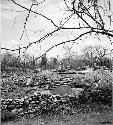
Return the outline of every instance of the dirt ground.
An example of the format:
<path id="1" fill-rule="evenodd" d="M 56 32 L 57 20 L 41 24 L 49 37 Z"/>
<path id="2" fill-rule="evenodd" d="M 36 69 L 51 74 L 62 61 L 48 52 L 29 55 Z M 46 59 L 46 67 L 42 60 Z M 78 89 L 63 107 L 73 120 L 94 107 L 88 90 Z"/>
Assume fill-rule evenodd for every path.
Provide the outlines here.
<path id="1" fill-rule="evenodd" d="M 113 114 L 111 110 L 105 110 L 107 111 L 95 112 L 91 112 L 86 114 L 82 113 L 74 113 L 73 115 L 55 116 L 47 117 L 49 116 L 41 117 L 37 117 L 28 119 L 24 118 L 20 120 L 16 121 L 12 121 L 11 123 L 11 121 L 6 123 L 7 122 L 5 122 L 0 125 L 113 125 Z"/>

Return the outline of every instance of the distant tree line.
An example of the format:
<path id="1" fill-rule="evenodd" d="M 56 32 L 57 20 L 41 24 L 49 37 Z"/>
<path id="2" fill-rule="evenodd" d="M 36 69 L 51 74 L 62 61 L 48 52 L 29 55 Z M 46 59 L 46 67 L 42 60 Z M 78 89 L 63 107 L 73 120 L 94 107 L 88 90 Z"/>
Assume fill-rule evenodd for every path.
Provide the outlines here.
<path id="1" fill-rule="evenodd" d="M 3 71 L 4 70 L 8 70 L 10 68 L 14 68 L 12 69 L 17 68 L 23 68 L 21 69 L 33 68 L 33 62 L 32 57 L 31 57 L 27 54 L 23 55 L 23 59 L 16 55 L 8 52 L 4 53 L 1 55 L 1 70 Z"/>
<path id="2" fill-rule="evenodd" d="M 40 60 L 38 61 L 34 60 L 34 55 L 33 57 L 28 54 L 23 54 L 21 57 L 16 55 L 16 54 L 11 53 L 9 52 L 5 52 L 7 53 L 3 53 L 1 56 L 1 70 L 4 71 L 2 70 L 7 70 L 13 68 L 11 69 L 17 68 L 24 69 L 22 70 L 31 69 L 35 69 L 40 68 L 44 70 L 47 69 L 54 69 L 56 68 L 56 64 L 58 64 L 58 60 L 55 58 L 51 58 L 49 61 L 48 58 L 47 59 L 46 55 L 42 56 Z"/>
<path id="3" fill-rule="evenodd" d="M 69 69 L 82 70 L 86 69 L 86 66 L 90 66 L 88 67 L 93 68 L 95 69 L 99 67 L 104 66 L 110 70 L 112 70 L 113 66 L 113 58 L 111 58 L 112 56 L 112 52 L 104 47 L 99 45 L 95 46 L 88 45 L 90 46 L 85 46 L 83 50 L 82 51 L 82 55 L 77 55 L 72 53 L 71 49 L 68 49 L 68 56 L 66 55 L 61 61 L 65 69 L 68 66 L 71 68 Z M 67 52 L 67 49 L 66 50 Z"/>
<path id="4" fill-rule="evenodd" d="M 40 61 L 36 61 L 34 58 L 34 55 L 32 58 L 29 54 L 25 54 L 21 57 L 18 57 L 18 56 L 11 53 L 7 52 L 1 55 L 1 70 L 6 70 L 10 67 L 14 68 L 31 69 L 35 69 L 40 68 L 44 70 L 47 69 L 58 69 L 59 65 L 60 66 L 65 69 L 68 67 L 68 68 L 76 70 L 82 70 L 86 69 L 86 66 L 88 66 L 92 68 L 95 68 L 101 66 L 105 66 L 110 70 L 112 70 L 113 66 L 113 59 L 111 58 L 110 57 L 110 53 L 108 53 L 108 50 L 101 46 L 86 46 L 83 50 L 82 55 L 77 55 L 76 53 L 72 52 L 72 50 L 68 48 L 67 50 L 66 48 L 66 54 L 64 54 L 64 56 L 59 62 L 58 59 L 54 57 L 50 59 L 49 60 L 46 56 L 46 53 L 45 55 L 41 57 Z"/>

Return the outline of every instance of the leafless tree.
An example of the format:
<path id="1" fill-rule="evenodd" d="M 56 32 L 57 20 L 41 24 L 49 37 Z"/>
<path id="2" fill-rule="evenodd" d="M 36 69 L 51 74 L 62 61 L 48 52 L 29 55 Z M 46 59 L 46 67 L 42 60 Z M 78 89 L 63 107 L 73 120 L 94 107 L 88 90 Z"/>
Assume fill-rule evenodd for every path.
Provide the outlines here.
<path id="1" fill-rule="evenodd" d="M 108 49 L 104 47 L 99 45 L 100 46 L 95 46 L 95 48 L 98 58 L 102 58 L 106 56 L 110 56 L 112 54 L 112 50 L 110 53 Z"/>
<path id="2" fill-rule="evenodd" d="M 113 19 L 112 21 L 113 14 L 112 9 L 113 11 L 112 4 L 113 4 L 112 0 L 88 0 L 63 0 L 64 4 L 64 11 L 66 15 L 60 20 L 60 23 L 56 23 L 50 18 L 41 13 L 39 13 L 37 8 L 41 5 L 44 4 L 46 4 L 46 0 L 39 2 L 36 0 L 31 0 L 30 4 L 31 4 L 29 8 L 20 3 L 18 0 L 12 0 L 8 1 L 11 2 L 22 9 L 23 9 L 23 13 L 26 12 L 27 12 L 26 18 L 24 24 L 22 33 L 20 37 L 20 42 L 25 34 L 28 38 L 27 29 L 27 24 L 29 21 L 30 15 L 33 14 L 36 16 L 39 16 L 43 18 L 52 24 L 54 28 L 49 32 L 45 33 L 38 39 L 35 41 L 31 42 L 30 41 L 28 45 L 20 47 L 16 49 L 1 48 L 1 49 L 13 51 L 19 51 L 23 49 L 25 52 L 31 45 L 36 44 L 40 45 L 45 40 L 49 37 L 52 37 L 54 34 L 59 33 L 59 34 L 63 31 L 68 30 L 68 31 L 72 30 L 73 32 L 73 36 L 72 40 L 70 37 L 69 39 L 53 45 L 43 53 L 43 54 L 36 58 L 37 59 L 44 55 L 44 54 L 48 52 L 55 47 L 59 46 L 66 43 L 73 42 L 71 43 L 76 43 L 77 40 L 86 39 L 83 37 L 89 37 L 94 36 L 98 38 L 98 35 L 103 35 L 107 37 L 111 42 L 112 45 L 113 32 L 112 25 Z M 65 25 L 71 21 L 74 22 L 74 21 L 78 24 L 67 27 L 69 26 L 67 26 Z M 74 35 L 75 32 L 79 32 L 81 34 L 77 35 Z M 19 10 L 10 10 L 19 12 Z"/>
<path id="3" fill-rule="evenodd" d="M 94 62 L 98 62 L 98 64 L 101 60 L 101 63 L 104 59 L 106 56 L 106 58 L 111 56 L 112 52 L 107 49 L 106 47 L 98 45 L 94 46 L 90 45 L 89 46 L 85 46 L 85 48 L 83 50 L 83 54 L 85 58 L 91 61 L 91 65 L 94 66 Z"/>
<path id="4" fill-rule="evenodd" d="M 84 55 L 86 58 L 90 60 L 93 59 L 96 55 L 95 51 L 93 46 L 86 46 L 83 50 Z"/>
<path id="5" fill-rule="evenodd" d="M 88 59 L 92 59 L 96 57 L 101 58 L 105 57 L 106 56 L 110 56 L 112 53 L 110 50 L 103 46 L 98 45 L 92 46 L 94 45 L 88 45 L 90 46 L 85 46 L 85 49 L 84 47 L 83 52 Z"/>
<path id="6" fill-rule="evenodd" d="M 72 47 L 64 45 L 63 47 L 66 52 L 65 55 L 64 53 L 65 58 L 71 58 L 69 59 L 74 58 L 72 59 L 76 58 L 77 54 L 78 53 L 73 50 L 72 51 Z"/>

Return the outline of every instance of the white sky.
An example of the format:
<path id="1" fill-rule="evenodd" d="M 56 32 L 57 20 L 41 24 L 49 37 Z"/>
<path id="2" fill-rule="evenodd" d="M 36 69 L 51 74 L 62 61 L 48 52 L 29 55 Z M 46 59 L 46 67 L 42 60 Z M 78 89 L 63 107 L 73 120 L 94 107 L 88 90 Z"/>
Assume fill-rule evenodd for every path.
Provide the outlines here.
<path id="1" fill-rule="evenodd" d="M 11 48 L 11 49 L 17 47 L 18 44 L 22 44 L 23 46 L 27 45 L 29 41 L 31 42 L 35 41 L 45 34 L 45 33 L 53 31 L 54 29 L 53 25 L 47 20 L 44 18 L 43 18 L 40 16 L 35 17 L 34 13 L 30 15 L 29 20 L 27 23 L 26 27 L 29 40 L 27 39 L 25 33 L 21 41 L 19 39 L 22 33 L 23 29 L 23 24 L 24 24 L 27 13 L 28 12 L 19 12 L 7 11 L 6 9 L 12 10 L 23 11 L 23 9 L 19 7 L 12 3 L 7 2 L 7 0 L 1 0 L 1 8 L 2 12 L 1 15 L 1 45 L 2 47 Z M 48 38 L 42 42 L 40 46 L 36 44 L 33 45 L 26 51 L 31 54 L 35 54 L 36 57 L 41 55 L 46 50 L 53 45 L 57 43 L 62 42 L 67 40 L 72 39 L 76 37 L 82 33 L 84 31 L 78 30 L 79 31 L 66 30 L 62 30 L 58 32 L 57 32 L 51 37 Z M 64 5 L 63 0 L 45 0 L 48 2 L 45 2 L 36 8 L 32 8 L 35 10 L 37 9 L 37 12 L 41 13 L 52 19 L 56 24 L 59 24 L 62 19 L 64 22 L 66 15 L 67 17 L 70 13 L 69 12 L 65 13 L 64 10 Z M 79 44 L 71 44 L 73 43 L 67 44 L 73 47 L 73 50 L 78 52 L 78 54 L 81 54 L 81 51 L 84 46 L 89 45 L 101 45 L 106 47 L 110 49 L 113 49 L 113 45 L 111 46 L 109 39 L 105 36 L 101 35 L 97 36 L 99 37 L 99 39 L 92 37 L 89 34 L 87 38 L 83 37 L 82 36 L 82 40 L 75 41 Z M 62 50 L 62 46 L 60 46 L 58 47 L 53 49 L 48 53 L 48 57 L 51 57 L 59 55 L 62 57 L 64 53 L 64 50 Z M 78 26 L 78 22 L 76 17 L 75 17 L 69 21 L 65 26 L 69 26 L 70 27 L 75 26 L 77 27 Z M 29 8 L 31 4 L 30 0 L 17 0 L 25 6 Z M 91 22 L 86 16 L 87 21 Z M 111 28 L 113 29 L 113 24 Z M 42 46 L 44 47 L 41 48 L 41 46 Z M 100 38 L 101 40 L 101 41 L 99 40 Z"/>

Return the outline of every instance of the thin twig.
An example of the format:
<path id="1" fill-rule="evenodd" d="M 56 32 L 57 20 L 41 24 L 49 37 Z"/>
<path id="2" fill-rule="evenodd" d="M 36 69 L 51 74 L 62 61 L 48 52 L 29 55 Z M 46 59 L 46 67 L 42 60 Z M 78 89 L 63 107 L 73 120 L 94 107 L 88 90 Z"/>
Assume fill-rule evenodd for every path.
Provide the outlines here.
<path id="1" fill-rule="evenodd" d="M 46 51 L 43 55 L 40 56 L 35 59 L 36 60 L 40 58 L 48 52 L 55 47 L 59 46 L 66 43 L 72 42 L 76 43 L 74 42 L 79 39 L 83 36 L 87 34 L 89 34 L 94 32 L 96 31 L 89 31 L 87 32 L 86 32 L 80 35 L 76 38 L 71 40 L 65 41 L 62 42 L 55 45 L 54 45 L 47 50 Z M 104 33 L 97 31 L 95 32 L 101 33 L 105 35 L 107 34 L 103 32 Z M 113 35 L 112 36 L 113 38 Z"/>
<path id="2" fill-rule="evenodd" d="M 31 10 L 33 6 L 33 4 L 31 4 L 31 6 L 28 12 L 28 16 L 27 14 L 24 24 L 24 28 L 21 35 L 20 40 L 21 41 L 25 31 L 27 22 L 30 15 Z"/>
<path id="3" fill-rule="evenodd" d="M 19 49 L 26 49 L 31 45 L 36 43 L 39 42 L 39 43 L 46 38 L 46 35 L 49 36 L 53 34 L 55 32 L 59 30 L 60 29 L 57 29 L 52 32 L 48 34 L 47 34 L 43 37 L 38 40 L 31 43 L 27 46 L 22 47 Z M 102 30 L 97 30 L 95 31 L 94 29 L 93 31 L 85 32 L 84 35 L 89 33 L 89 34 L 92 33 L 96 33 L 108 36 L 113 37 L 113 34 L 110 33 Z M 18 49 L 9 49 L 1 47 L 1 49 L 13 51 L 20 50 Z M 69 41 L 73 41 L 75 40 L 71 40 Z M 83 34 L 81 34 L 82 35 L 83 37 Z M 80 37 L 80 36 L 79 35 L 79 37 Z M 65 42 L 64 41 L 64 43 L 65 43 Z M 61 43 L 60 42 L 60 44 L 61 44 Z M 58 45 L 57 44 L 57 46 L 58 46 Z M 54 48 L 54 47 L 53 46 L 53 48 Z"/>
<path id="4" fill-rule="evenodd" d="M 36 12 L 32 10 L 30 11 L 33 13 L 39 15 L 43 17 L 49 21 L 56 27 L 58 27 L 54 22 L 53 20 L 40 13 Z M 29 9 L 19 4 L 13 0 L 10 0 L 16 5 L 17 5 L 22 8 L 28 11 L 29 11 Z"/>
<path id="5" fill-rule="evenodd" d="M 3 8 L 3 10 L 8 11 L 18 12 L 21 13 L 19 12 L 23 12 L 25 11 L 17 10 L 9 9 Z"/>
<path id="6" fill-rule="evenodd" d="M 73 15 L 72 13 L 67 20 L 59 27 L 55 30 L 51 32 L 46 34 L 46 35 L 42 37 L 37 41 L 31 43 L 26 47 L 25 52 L 33 43 L 36 44 L 34 43 L 39 43 L 48 37 L 51 36 L 56 32 L 62 29 L 62 26 L 66 24 L 66 23 Z"/>
<path id="7" fill-rule="evenodd" d="M 67 0 L 64 0 L 64 2 L 69 11 L 73 11 L 74 10 L 70 9 L 66 1 Z"/>

